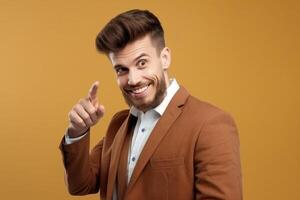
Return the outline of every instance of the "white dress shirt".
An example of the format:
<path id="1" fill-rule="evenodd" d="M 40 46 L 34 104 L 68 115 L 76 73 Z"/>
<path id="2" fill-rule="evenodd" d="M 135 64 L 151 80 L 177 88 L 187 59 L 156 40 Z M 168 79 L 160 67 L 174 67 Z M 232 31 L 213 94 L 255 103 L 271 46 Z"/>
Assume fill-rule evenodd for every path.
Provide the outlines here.
<path id="1" fill-rule="evenodd" d="M 160 118 L 163 114 L 171 100 L 179 88 L 179 86 L 176 80 L 172 79 L 170 84 L 166 92 L 167 93 L 162 102 L 156 107 L 144 113 L 136 108 L 131 106 L 130 113 L 138 118 L 134 131 L 130 147 L 129 148 L 127 168 L 127 185 L 129 182 L 136 164 L 143 149 L 153 129 Z M 75 138 L 69 138 L 66 133 L 65 138 L 66 144 L 70 144 L 84 137 L 86 134 L 82 136 Z M 113 198 L 115 200 L 117 199 L 116 187 L 114 187 L 114 191 Z"/>

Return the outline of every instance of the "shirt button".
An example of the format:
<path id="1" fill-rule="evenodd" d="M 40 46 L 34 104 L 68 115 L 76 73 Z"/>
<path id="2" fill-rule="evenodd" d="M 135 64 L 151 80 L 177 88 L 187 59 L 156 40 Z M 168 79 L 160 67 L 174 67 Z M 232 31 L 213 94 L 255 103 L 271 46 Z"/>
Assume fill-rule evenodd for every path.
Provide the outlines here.
<path id="1" fill-rule="evenodd" d="M 141 130 L 142 132 L 146 132 L 144 131 L 147 129 L 143 128 Z"/>
<path id="2" fill-rule="evenodd" d="M 134 157 L 132 157 L 132 162 L 134 162 L 136 158 Z"/>

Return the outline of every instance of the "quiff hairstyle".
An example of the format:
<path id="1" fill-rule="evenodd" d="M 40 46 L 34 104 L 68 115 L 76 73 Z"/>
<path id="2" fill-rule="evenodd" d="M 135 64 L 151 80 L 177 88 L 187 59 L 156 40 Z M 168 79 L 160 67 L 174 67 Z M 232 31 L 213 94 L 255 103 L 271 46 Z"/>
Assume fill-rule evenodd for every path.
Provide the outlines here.
<path id="1" fill-rule="evenodd" d="M 109 21 L 96 37 L 96 47 L 98 51 L 107 55 L 111 52 L 116 53 L 124 48 L 128 44 L 149 34 L 153 43 L 156 47 L 159 53 L 165 46 L 164 31 L 158 18 L 154 14 L 147 10 L 133 9 L 120 14 L 115 17 Z"/>

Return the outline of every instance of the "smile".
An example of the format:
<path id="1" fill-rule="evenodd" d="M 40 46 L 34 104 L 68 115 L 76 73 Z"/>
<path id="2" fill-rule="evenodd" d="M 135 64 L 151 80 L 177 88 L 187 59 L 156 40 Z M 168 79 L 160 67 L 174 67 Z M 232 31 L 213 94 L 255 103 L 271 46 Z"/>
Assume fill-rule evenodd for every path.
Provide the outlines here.
<path id="1" fill-rule="evenodd" d="M 137 94 L 144 93 L 142 92 L 146 91 L 149 86 L 150 85 L 147 85 L 141 88 L 131 90 L 132 93 Z"/>
<path id="2" fill-rule="evenodd" d="M 137 97 L 141 97 L 145 95 L 147 93 L 145 93 L 148 88 L 149 88 L 150 84 L 137 88 L 127 90 L 127 92 L 131 94 L 132 96 Z"/>

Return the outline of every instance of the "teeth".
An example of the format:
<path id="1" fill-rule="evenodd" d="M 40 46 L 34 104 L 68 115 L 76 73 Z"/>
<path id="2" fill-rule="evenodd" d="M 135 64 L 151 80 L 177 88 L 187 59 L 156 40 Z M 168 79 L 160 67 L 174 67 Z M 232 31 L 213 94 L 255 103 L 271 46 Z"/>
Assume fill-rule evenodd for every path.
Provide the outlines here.
<path id="1" fill-rule="evenodd" d="M 135 94 L 138 94 L 143 92 L 149 87 L 147 86 L 137 89 L 131 91 Z"/>

